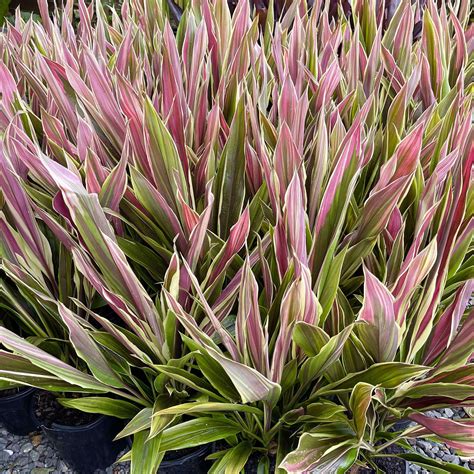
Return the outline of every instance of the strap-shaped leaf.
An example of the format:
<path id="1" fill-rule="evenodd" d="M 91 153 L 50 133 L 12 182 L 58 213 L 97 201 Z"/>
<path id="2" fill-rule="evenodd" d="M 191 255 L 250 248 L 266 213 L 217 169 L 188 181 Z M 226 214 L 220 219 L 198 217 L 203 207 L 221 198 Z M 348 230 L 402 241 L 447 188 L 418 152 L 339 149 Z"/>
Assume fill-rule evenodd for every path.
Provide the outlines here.
<path id="1" fill-rule="evenodd" d="M 59 312 L 69 331 L 69 337 L 77 353 L 87 364 L 95 378 L 104 384 L 119 388 L 124 388 L 125 384 L 113 369 L 88 331 L 78 322 L 78 318 L 67 308 L 63 304 L 59 304 Z"/>
<path id="2" fill-rule="evenodd" d="M 297 448 L 286 456 L 281 465 L 288 473 L 310 472 L 316 468 L 326 472 L 343 472 L 353 464 L 358 454 L 358 449 L 354 444 L 354 440 L 338 441 L 337 438 L 331 439 L 332 438 L 322 439 L 317 435 L 310 433 L 304 433 L 300 438 Z"/>
<path id="3" fill-rule="evenodd" d="M 75 399 L 67 398 L 57 399 L 63 406 L 90 413 L 96 413 L 128 420 L 134 417 L 139 410 L 137 406 L 124 400 L 108 398 L 109 397 L 84 397 Z"/>
<path id="4" fill-rule="evenodd" d="M 227 450 L 220 460 L 211 467 L 209 474 L 216 474 L 224 471 L 227 474 L 238 474 L 244 469 L 250 456 L 252 451 L 252 447 L 251 443 L 247 441 L 243 441 L 237 445 Z"/>
<path id="5" fill-rule="evenodd" d="M 175 415 L 192 414 L 219 412 L 234 412 L 232 411 L 251 413 L 262 416 L 263 412 L 258 408 L 251 406 L 230 403 L 210 402 L 192 402 L 190 403 L 184 403 L 161 410 L 153 414 L 153 416 L 158 416 L 171 414 Z"/>
<path id="6" fill-rule="evenodd" d="M 349 404 L 352 414 L 352 422 L 354 426 L 356 434 L 361 441 L 363 438 L 367 424 L 367 414 L 372 398 L 372 394 L 374 390 L 374 386 L 363 382 L 360 382 L 355 385 L 350 397 Z"/>
<path id="7" fill-rule="evenodd" d="M 160 448 L 162 452 L 170 450 L 177 450 L 189 448 L 206 444 L 235 435 L 241 431 L 241 427 L 227 418 L 223 417 L 214 418 L 208 417 L 201 417 L 199 418 L 184 422 L 166 429 L 163 433 Z"/>
<path id="8" fill-rule="evenodd" d="M 340 359 L 345 344 L 353 329 L 353 325 L 349 326 L 335 336 L 329 338 L 321 328 L 303 323 L 298 323 L 295 328 L 293 337 L 297 345 L 301 347 L 309 356 L 302 366 L 298 376 L 300 381 L 306 384 L 320 376 L 333 364 Z"/>
<path id="9" fill-rule="evenodd" d="M 330 393 L 333 391 L 344 391 L 351 390 L 357 383 L 362 382 L 378 385 L 384 388 L 395 388 L 404 382 L 422 375 L 429 371 L 429 367 L 418 365 L 399 362 L 387 362 L 374 364 L 366 370 L 348 375 L 339 381 L 332 383 L 318 390 L 319 395 Z"/>
<path id="10" fill-rule="evenodd" d="M 231 227 L 237 222 L 241 212 L 245 194 L 245 152 L 244 148 L 245 124 L 245 107 L 243 97 L 239 102 L 230 129 L 230 134 L 222 154 L 215 184 L 217 208 L 214 214 L 217 224 L 218 232 L 221 238 L 226 238 L 229 234 Z"/>
<path id="11" fill-rule="evenodd" d="M 16 353 L 30 360 L 33 365 L 39 367 L 65 381 L 73 385 L 77 385 L 81 387 L 105 393 L 110 391 L 110 386 L 103 384 L 88 374 L 84 373 L 60 360 L 28 342 L 7 329 L 0 326 L 0 342 L 6 347 Z"/>
<path id="12" fill-rule="evenodd" d="M 394 298 L 390 292 L 368 269 L 364 267 L 364 303 L 358 318 L 357 319 L 366 323 L 358 327 L 359 331 L 368 351 L 372 354 L 376 362 L 385 362 L 393 360 L 397 351 L 400 339 L 400 329 L 395 319 Z"/>

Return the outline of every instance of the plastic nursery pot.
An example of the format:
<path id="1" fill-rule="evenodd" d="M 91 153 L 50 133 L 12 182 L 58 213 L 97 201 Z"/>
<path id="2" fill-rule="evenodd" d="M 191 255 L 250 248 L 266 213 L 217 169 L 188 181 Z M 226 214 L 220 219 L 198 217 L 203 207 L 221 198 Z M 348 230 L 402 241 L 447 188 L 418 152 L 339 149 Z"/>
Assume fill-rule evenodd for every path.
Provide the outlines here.
<path id="1" fill-rule="evenodd" d="M 25 435 L 39 428 L 39 422 L 35 415 L 34 410 L 35 395 L 37 391 L 35 388 L 20 388 L 18 392 L 3 397 L 0 391 L 0 420 L 9 432 L 18 435 Z"/>
<path id="2" fill-rule="evenodd" d="M 210 464 L 205 458 L 212 451 L 212 444 L 201 446 L 201 447 L 175 451 L 168 451 L 159 467 L 158 472 L 160 474 L 180 474 L 187 473 L 198 474 L 202 473 L 203 474 L 208 472 Z"/>
<path id="3" fill-rule="evenodd" d="M 90 473 L 98 469 L 103 469 L 115 462 L 118 455 L 126 446 L 126 440 L 123 439 L 114 441 L 115 436 L 123 427 L 123 421 L 114 417 L 106 416 L 101 416 L 91 423 L 79 426 L 69 426 L 53 423 L 50 427 L 42 426 L 43 433 L 53 444 L 61 457 L 69 466 L 82 473 Z"/>

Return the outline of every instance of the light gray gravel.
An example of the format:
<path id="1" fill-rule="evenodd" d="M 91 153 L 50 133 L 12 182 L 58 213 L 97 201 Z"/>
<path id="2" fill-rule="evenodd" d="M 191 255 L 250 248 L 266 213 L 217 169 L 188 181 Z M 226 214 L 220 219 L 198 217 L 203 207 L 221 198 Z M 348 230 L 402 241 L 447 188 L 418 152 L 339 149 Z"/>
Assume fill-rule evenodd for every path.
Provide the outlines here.
<path id="1" fill-rule="evenodd" d="M 415 440 L 409 440 L 415 451 L 422 455 L 435 459 L 455 464 L 474 471 L 474 459 L 458 456 L 454 450 L 443 444 L 432 441 L 428 439 L 417 439 Z M 466 414 L 463 408 L 448 408 L 425 413 L 429 416 L 436 418 L 441 418 L 458 419 L 466 417 Z M 409 464 L 409 473 L 430 474 L 430 472 L 414 464 Z"/>
<path id="2" fill-rule="evenodd" d="M 61 460 L 51 443 L 40 433 L 33 433 L 27 436 L 19 436 L 11 434 L 0 423 L 0 474 L 45 474 L 74 473 L 75 471 L 68 467 L 65 462 Z M 124 474 L 129 473 L 128 462 L 123 464 L 110 466 L 105 470 L 98 470 L 95 474 Z"/>

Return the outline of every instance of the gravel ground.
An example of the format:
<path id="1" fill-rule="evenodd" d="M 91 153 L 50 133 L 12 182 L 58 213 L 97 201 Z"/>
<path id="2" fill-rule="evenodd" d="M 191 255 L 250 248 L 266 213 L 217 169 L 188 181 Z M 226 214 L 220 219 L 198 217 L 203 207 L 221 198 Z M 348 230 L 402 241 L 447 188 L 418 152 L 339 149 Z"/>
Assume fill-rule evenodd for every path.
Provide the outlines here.
<path id="1" fill-rule="evenodd" d="M 40 433 L 33 433 L 27 436 L 23 436 L 11 435 L 0 423 L 0 474 L 47 474 L 74 473 L 75 471 L 68 467 L 59 457 L 51 443 Z M 127 463 L 110 466 L 105 470 L 99 470 L 94 474 L 125 474 L 130 472 Z"/>
<path id="2" fill-rule="evenodd" d="M 34 433 L 27 436 L 17 436 L 10 433 L 0 425 L 0 474 L 46 474 L 71 473 L 75 472 L 61 460 L 51 444 L 41 433 Z M 474 460 L 458 456 L 454 451 L 444 445 L 425 439 L 419 439 L 411 442 L 417 452 L 435 459 L 439 459 L 462 466 L 474 472 Z M 448 409 L 428 413 L 431 417 L 444 417 L 453 419 L 465 417 L 464 409 Z M 128 463 L 114 465 L 102 471 L 96 471 L 96 474 L 125 474 L 129 473 Z M 409 473 L 430 474 L 427 470 L 411 464 L 409 468 Z"/>
<path id="3" fill-rule="evenodd" d="M 414 446 L 414 450 L 420 454 L 436 459 L 456 464 L 471 470 L 474 471 L 474 459 L 458 456 L 453 449 L 449 448 L 445 445 L 426 439 L 417 439 L 409 441 L 412 446 Z M 466 414 L 463 408 L 453 409 L 448 408 L 425 413 L 429 416 L 436 418 L 441 418 L 458 419 L 466 417 Z M 430 472 L 416 465 L 409 465 L 409 472 L 412 473 L 428 474 Z"/>

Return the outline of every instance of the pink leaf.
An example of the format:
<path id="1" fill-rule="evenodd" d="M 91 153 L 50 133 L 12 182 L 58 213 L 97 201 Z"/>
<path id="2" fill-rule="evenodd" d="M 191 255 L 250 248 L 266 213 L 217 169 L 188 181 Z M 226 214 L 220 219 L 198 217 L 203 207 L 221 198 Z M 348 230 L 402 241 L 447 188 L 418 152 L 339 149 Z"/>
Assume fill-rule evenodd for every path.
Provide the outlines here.
<path id="1" fill-rule="evenodd" d="M 367 322 L 369 327 L 359 326 L 367 337 L 366 342 L 366 347 L 374 356 L 377 362 L 388 362 L 394 359 L 400 341 L 399 328 L 395 320 L 394 303 L 394 299 L 392 295 L 386 287 L 364 266 L 364 301 L 363 306 L 358 316 L 358 320 Z"/>
<path id="2" fill-rule="evenodd" d="M 415 413 L 409 416 L 409 418 L 426 428 L 425 430 L 422 429 L 415 432 L 418 436 L 434 434 L 440 438 L 444 443 L 468 456 L 474 456 L 474 420 L 468 419 L 460 421 L 456 421 L 448 419 L 436 418 L 432 418 L 422 414 Z"/>
<path id="3" fill-rule="evenodd" d="M 431 364 L 442 352 L 448 348 L 453 341 L 459 328 L 460 322 L 466 307 L 474 291 L 474 281 L 468 281 L 458 290 L 454 300 L 443 313 L 436 324 L 433 333 L 428 342 L 424 357 L 423 363 L 427 365 Z"/>
<path id="4" fill-rule="evenodd" d="M 298 174 L 296 172 L 291 181 L 285 196 L 285 206 L 284 219 L 288 234 L 289 245 L 291 246 L 292 252 L 303 264 L 307 265 L 308 259 L 306 244 L 306 195 Z"/>
<path id="5" fill-rule="evenodd" d="M 427 275 L 435 263 L 437 255 L 437 246 L 435 238 L 427 247 L 414 258 L 399 276 L 392 291 L 396 299 L 394 307 L 397 321 L 400 325 L 404 324 L 408 307 L 409 299 Z"/>
<path id="6" fill-rule="evenodd" d="M 241 282 L 239 296 L 239 304 L 236 322 L 236 338 L 239 350 L 241 354 L 249 354 L 253 363 L 252 365 L 261 373 L 267 375 L 269 362 L 267 352 L 268 342 L 265 336 L 259 309 L 258 296 L 258 287 L 257 282 L 250 268 L 248 260 L 246 261 Z"/>
<path id="7" fill-rule="evenodd" d="M 231 228 L 221 256 L 211 274 L 209 281 L 210 284 L 218 277 L 234 256 L 236 254 L 242 249 L 248 237 L 250 228 L 250 216 L 249 207 L 247 206 L 235 224 Z"/>

